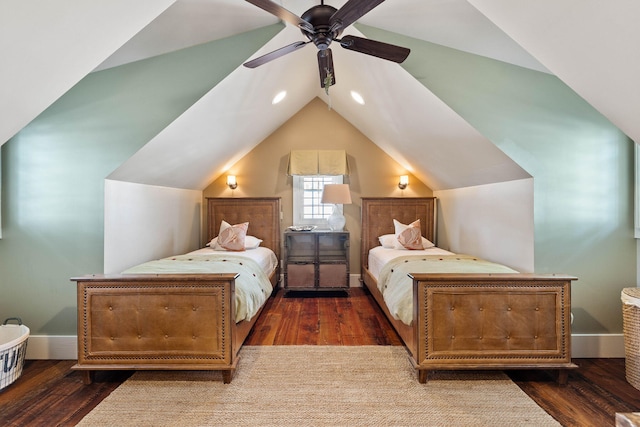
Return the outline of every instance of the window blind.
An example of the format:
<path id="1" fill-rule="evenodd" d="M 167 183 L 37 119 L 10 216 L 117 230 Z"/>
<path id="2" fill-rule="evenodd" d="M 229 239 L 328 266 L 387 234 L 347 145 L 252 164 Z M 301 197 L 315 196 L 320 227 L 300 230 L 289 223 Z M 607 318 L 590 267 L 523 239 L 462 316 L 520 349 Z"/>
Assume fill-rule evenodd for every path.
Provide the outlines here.
<path id="1" fill-rule="evenodd" d="M 289 157 L 288 170 L 288 175 L 348 175 L 348 164 L 345 150 L 292 150 Z"/>

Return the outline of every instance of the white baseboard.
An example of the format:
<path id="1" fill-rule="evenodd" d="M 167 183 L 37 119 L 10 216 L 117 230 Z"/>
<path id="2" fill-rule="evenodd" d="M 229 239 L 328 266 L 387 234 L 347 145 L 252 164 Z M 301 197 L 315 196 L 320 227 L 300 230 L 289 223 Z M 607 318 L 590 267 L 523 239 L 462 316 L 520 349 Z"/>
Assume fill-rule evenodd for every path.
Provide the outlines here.
<path id="1" fill-rule="evenodd" d="M 353 288 L 354 287 L 362 287 L 362 283 L 360 280 L 360 274 L 351 274 L 349 278 L 349 286 Z"/>
<path id="2" fill-rule="evenodd" d="M 55 360 L 77 360 L 77 336 L 57 336 L 35 335 L 30 335 L 28 339 L 27 346 L 26 359 Z"/>
<path id="3" fill-rule="evenodd" d="M 572 358 L 625 358 L 624 342 L 624 338 L 623 334 L 574 334 L 572 337 Z M 49 336 L 35 335 L 28 338 L 26 358 L 32 360 L 36 359 L 47 360 L 73 360 L 77 359 L 77 336 Z"/>
<path id="4" fill-rule="evenodd" d="M 572 334 L 572 358 L 625 358 L 624 338 L 624 334 Z"/>

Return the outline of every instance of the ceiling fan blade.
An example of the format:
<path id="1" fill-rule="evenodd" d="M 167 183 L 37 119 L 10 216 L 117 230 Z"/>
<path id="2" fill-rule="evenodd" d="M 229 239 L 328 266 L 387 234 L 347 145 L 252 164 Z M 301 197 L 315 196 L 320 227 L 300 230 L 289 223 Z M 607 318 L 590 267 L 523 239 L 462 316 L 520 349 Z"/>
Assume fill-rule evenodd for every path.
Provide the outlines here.
<path id="1" fill-rule="evenodd" d="M 255 68 L 266 63 L 285 55 L 305 46 L 308 42 L 299 41 L 301 42 L 296 42 L 278 49 L 247 62 L 243 64 L 246 67 L 251 68 Z"/>
<path id="2" fill-rule="evenodd" d="M 335 76 L 331 49 L 324 50 L 319 50 L 317 54 L 319 70 L 321 88 L 328 90 L 328 87 L 335 84 Z"/>
<path id="3" fill-rule="evenodd" d="M 385 0 L 348 0 L 341 8 L 330 17 L 331 31 L 340 31 L 352 24 L 357 20 L 383 2 Z"/>
<path id="4" fill-rule="evenodd" d="M 272 14 L 282 20 L 296 26 L 305 31 L 310 33 L 314 33 L 313 26 L 309 23 L 278 4 L 268 0 L 245 0 L 248 2 Z"/>
<path id="5" fill-rule="evenodd" d="M 346 49 L 374 56 L 394 62 L 401 63 L 406 59 L 410 52 L 410 49 L 378 41 L 363 38 L 355 36 L 347 35 L 339 41 L 340 45 Z"/>

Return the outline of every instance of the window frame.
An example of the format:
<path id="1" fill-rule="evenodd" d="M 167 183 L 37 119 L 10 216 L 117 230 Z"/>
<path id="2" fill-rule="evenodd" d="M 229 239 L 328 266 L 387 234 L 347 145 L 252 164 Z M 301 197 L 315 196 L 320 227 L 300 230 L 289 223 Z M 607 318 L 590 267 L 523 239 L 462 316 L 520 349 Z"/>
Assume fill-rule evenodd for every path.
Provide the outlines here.
<path id="1" fill-rule="evenodd" d="M 344 175 L 293 175 L 293 217 L 293 226 L 316 226 L 319 228 L 329 228 L 327 219 L 333 211 L 333 204 L 320 204 L 323 208 L 323 218 L 305 218 L 305 191 L 304 184 L 306 179 L 323 180 L 325 184 L 344 184 Z M 314 194 L 314 200 L 318 202 L 318 198 L 321 197 L 322 192 L 320 188 L 317 198 Z M 339 210 L 342 211 L 342 205 L 337 205 Z"/>

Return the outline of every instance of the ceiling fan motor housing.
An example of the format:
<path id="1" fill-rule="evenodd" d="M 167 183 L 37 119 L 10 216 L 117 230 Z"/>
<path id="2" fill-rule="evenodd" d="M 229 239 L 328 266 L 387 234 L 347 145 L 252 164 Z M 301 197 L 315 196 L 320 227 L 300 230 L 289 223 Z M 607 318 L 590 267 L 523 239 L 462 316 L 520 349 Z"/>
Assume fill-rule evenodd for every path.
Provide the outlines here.
<path id="1" fill-rule="evenodd" d="M 342 30 L 333 31 L 331 30 L 332 24 L 330 19 L 338 9 L 328 5 L 323 4 L 312 7 L 301 15 L 301 19 L 310 23 L 313 27 L 315 32 L 313 33 L 308 32 L 303 29 L 301 30 L 303 34 L 315 44 L 318 49 L 322 50 L 326 50 L 334 39 L 338 38 Z"/>

